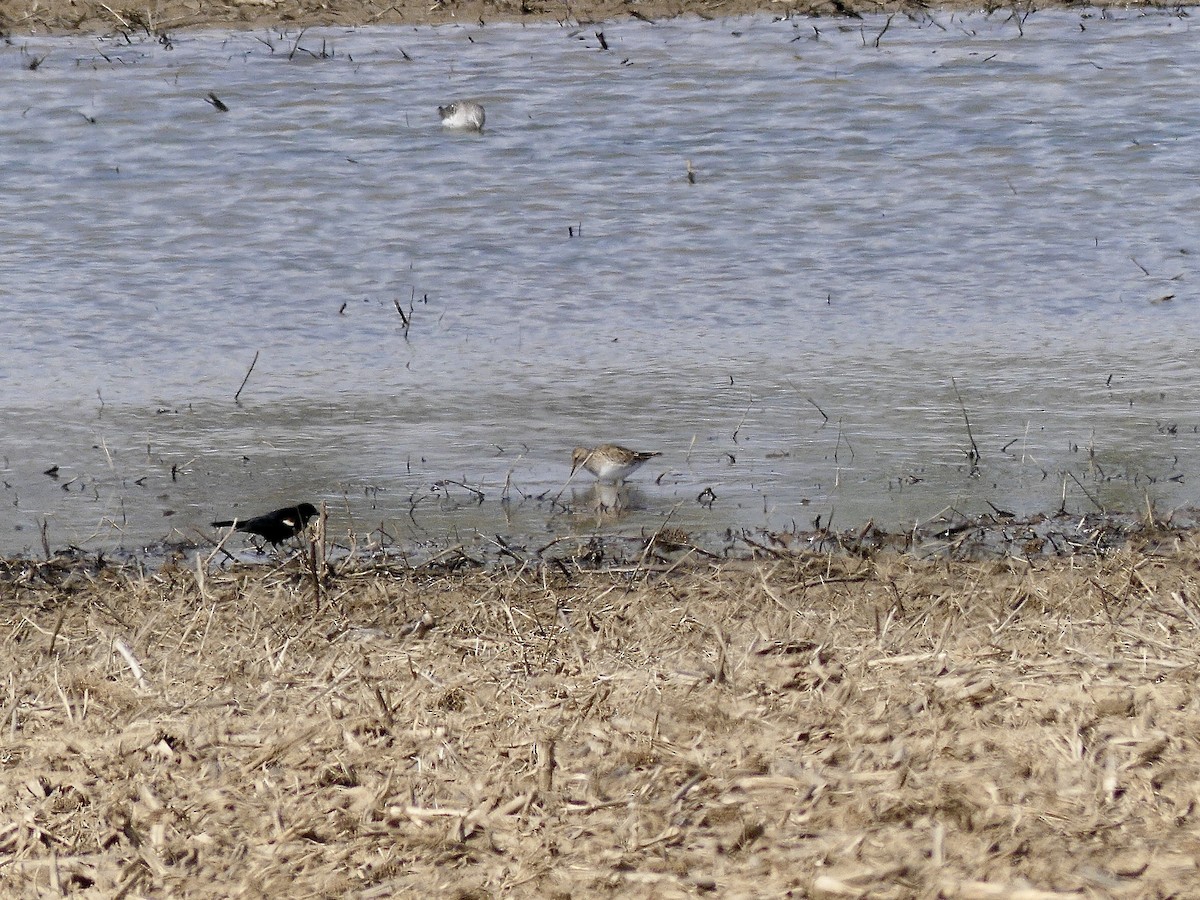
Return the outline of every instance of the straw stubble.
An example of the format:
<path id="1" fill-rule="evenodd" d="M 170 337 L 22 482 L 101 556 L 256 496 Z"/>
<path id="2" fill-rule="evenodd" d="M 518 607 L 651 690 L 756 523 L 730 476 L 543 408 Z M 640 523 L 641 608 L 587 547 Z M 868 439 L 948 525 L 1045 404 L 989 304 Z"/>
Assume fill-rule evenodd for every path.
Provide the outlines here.
<path id="1" fill-rule="evenodd" d="M 177 896 L 814 896 L 821 897 L 1165 895 L 1195 883 L 1197 828 L 1197 547 L 1188 540 L 1164 556 L 1125 550 L 1094 560 L 921 562 L 905 556 L 802 556 L 758 562 L 699 563 L 666 579 L 600 572 L 462 572 L 440 575 L 366 564 L 330 575 L 319 594 L 303 565 L 198 573 L 186 566 L 151 575 L 128 569 L 80 570 L 32 561 L 7 565 L 3 579 L 4 690 L 0 691 L 0 892 L 16 896 L 44 891 Z"/>

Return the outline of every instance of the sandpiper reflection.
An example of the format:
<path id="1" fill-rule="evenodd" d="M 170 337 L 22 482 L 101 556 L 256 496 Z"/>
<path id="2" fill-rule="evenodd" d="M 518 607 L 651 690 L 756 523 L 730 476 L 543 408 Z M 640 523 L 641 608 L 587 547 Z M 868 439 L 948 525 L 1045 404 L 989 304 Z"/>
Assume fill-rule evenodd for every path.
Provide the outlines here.
<path id="1" fill-rule="evenodd" d="M 632 510 L 641 510 L 646 508 L 645 495 L 638 488 L 625 483 L 595 482 L 584 489 L 573 492 L 573 506 L 580 516 L 585 516 L 602 524 L 618 521 Z"/>

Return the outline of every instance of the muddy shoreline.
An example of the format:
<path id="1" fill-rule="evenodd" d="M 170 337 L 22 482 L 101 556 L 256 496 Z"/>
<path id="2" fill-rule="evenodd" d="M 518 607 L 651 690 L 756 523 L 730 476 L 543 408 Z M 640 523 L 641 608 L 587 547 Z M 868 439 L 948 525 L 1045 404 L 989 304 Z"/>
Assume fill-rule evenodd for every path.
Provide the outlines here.
<path id="1" fill-rule="evenodd" d="M 634 19 L 649 22 L 685 16 L 715 19 L 757 14 L 779 17 L 826 17 L 849 19 L 875 14 L 900 14 L 921 19 L 941 13 L 974 12 L 1023 17 L 1042 9 L 1135 8 L 1181 9 L 1181 4 L 1100 2 L 1086 5 L 1068 1 L 999 3 L 992 0 L 941 0 L 932 4 L 903 0 L 640 0 L 635 3 L 616 0 L 454 0 L 432 3 L 415 0 L 340 0 L 334 4 L 317 0 L 259 0 L 241 3 L 206 0 L 161 0 L 147 4 L 106 3 L 101 0 L 3 0 L 0 4 L 0 30 L 9 35 L 81 33 L 166 35 L 179 30 L 219 27 L 247 30 L 263 28 L 292 29 L 325 26 L 415 25 L 480 24 L 499 22 L 548 23 L 577 26 Z"/>
<path id="2" fill-rule="evenodd" d="M 106 549 L 55 543 L 43 528 L 40 547 L 0 557 L 0 585 L 6 572 L 35 571 L 40 567 L 93 572 L 129 566 L 144 571 L 196 566 L 198 560 L 224 568 L 237 565 L 276 566 L 295 559 L 320 560 L 330 573 L 365 563 L 439 572 L 502 571 L 516 566 L 522 571 L 563 570 L 644 572 L 686 570 L 698 562 L 747 563 L 789 559 L 804 553 L 865 559 L 879 553 L 897 554 L 920 561 L 980 562 L 1013 559 L 1031 563 L 1054 559 L 1077 559 L 1086 564 L 1117 552 L 1156 554 L 1182 543 L 1200 543 L 1200 509 L 1191 507 L 1160 516 L 1152 507 L 1139 514 L 1058 512 L 1021 518 L 1003 510 L 971 517 L 952 510 L 903 530 L 885 529 L 870 521 L 843 528 L 817 526 L 807 529 L 727 528 L 721 532 L 684 529 L 666 522 L 654 530 L 595 528 L 537 536 L 462 530 L 439 537 L 407 538 L 382 526 L 364 533 L 331 518 L 325 506 L 302 534 L 275 547 L 258 537 L 222 529 L 190 529 L 144 545 Z"/>

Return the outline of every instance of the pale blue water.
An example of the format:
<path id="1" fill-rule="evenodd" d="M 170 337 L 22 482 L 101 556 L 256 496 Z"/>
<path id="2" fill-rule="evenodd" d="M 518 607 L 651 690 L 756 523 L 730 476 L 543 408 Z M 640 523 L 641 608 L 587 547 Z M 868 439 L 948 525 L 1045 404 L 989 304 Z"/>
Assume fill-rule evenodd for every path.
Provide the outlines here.
<path id="1" fill-rule="evenodd" d="M 329 502 L 335 529 L 384 530 L 398 542 L 498 533 L 539 543 L 565 531 L 651 531 L 665 520 L 702 530 L 874 521 L 900 528 L 952 506 L 970 516 L 999 507 L 1026 514 L 1060 507 L 1081 511 L 1111 509 L 1190 506 L 1200 462 L 1196 254 L 1200 251 L 1200 53 L 1190 19 L 1161 12 L 1062 12 L 1029 16 L 1022 36 L 1007 14 L 896 19 L 874 47 L 885 21 L 751 19 L 605 24 L 606 53 L 590 29 L 507 25 L 307 31 L 290 60 L 297 33 L 174 33 L 173 47 L 91 38 L 20 38 L 0 53 L 0 286 L 7 346 L 0 363 L 0 552 L 39 548 L 43 520 L 52 545 L 136 548 L 172 534 L 194 537 L 209 520 L 304 499 Z M 614 519 L 590 516 L 581 478 L 566 487 L 575 514 L 537 497 L 563 488 L 573 444 L 612 440 L 665 454 L 638 473 L 632 510 Z M 435 107 L 460 96 L 485 103 L 489 127 L 480 137 L 442 131 Z M 967 408 L 983 460 L 975 474 L 954 382 Z M 237 405 L 232 400 L 256 352 L 259 359 Z M 413 313 L 407 340 L 394 303 Z M 231 109 L 223 114 L 204 100 L 211 90 Z"/>

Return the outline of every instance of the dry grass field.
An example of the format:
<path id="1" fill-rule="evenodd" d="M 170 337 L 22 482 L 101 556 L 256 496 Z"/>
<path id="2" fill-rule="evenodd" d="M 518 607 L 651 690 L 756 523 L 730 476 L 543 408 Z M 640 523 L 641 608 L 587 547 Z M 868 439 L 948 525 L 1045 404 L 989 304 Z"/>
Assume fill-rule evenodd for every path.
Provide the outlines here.
<path id="1" fill-rule="evenodd" d="M 175 897 L 896 897 L 1003 898 L 1196 896 L 1200 855 L 1200 543 L 1184 532 L 1154 548 L 1061 558 L 960 562 L 901 554 L 801 553 L 737 560 L 643 556 L 643 563 L 590 572 L 569 556 L 543 567 L 494 565 L 485 571 L 443 556 L 422 567 L 351 559 L 326 572 L 313 555 L 233 568 L 179 562 L 156 571 L 67 560 L 7 562 L 0 573 L 0 896 Z"/>

